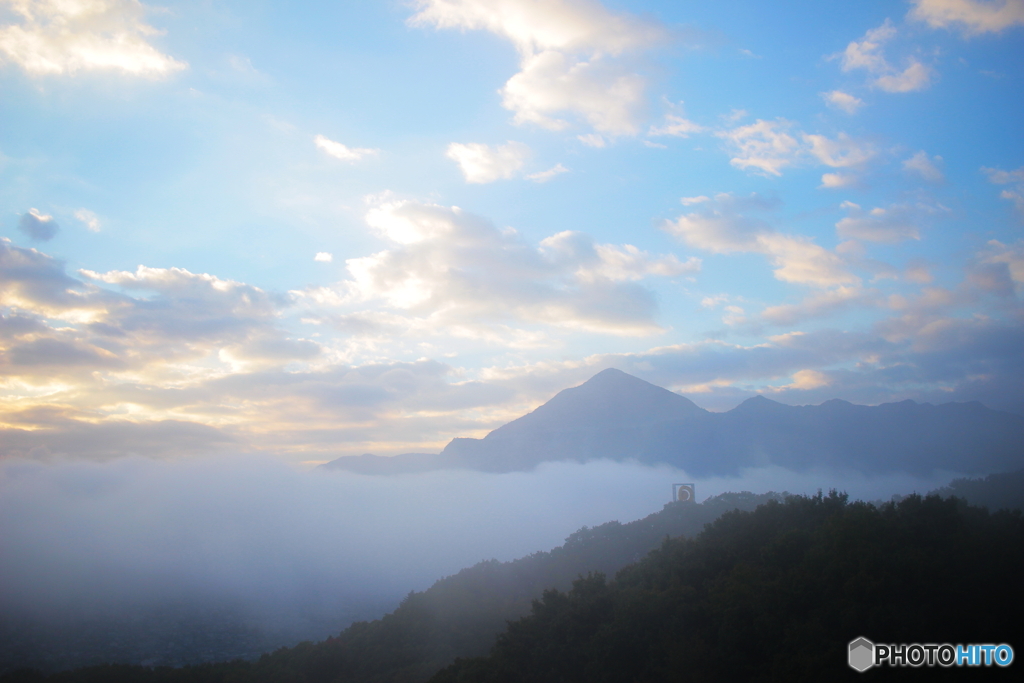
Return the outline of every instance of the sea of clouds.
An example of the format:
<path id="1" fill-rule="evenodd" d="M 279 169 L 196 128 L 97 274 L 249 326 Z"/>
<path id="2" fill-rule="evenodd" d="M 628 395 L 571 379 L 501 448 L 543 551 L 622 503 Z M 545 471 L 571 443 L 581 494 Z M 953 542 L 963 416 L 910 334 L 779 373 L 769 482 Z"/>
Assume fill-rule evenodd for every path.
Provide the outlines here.
<path id="1" fill-rule="evenodd" d="M 393 609 L 408 591 L 426 589 L 436 580 L 485 559 L 509 560 L 560 545 L 575 530 L 613 520 L 628 522 L 660 510 L 671 497 L 672 483 L 696 482 L 698 500 L 730 490 L 810 492 L 834 487 L 866 500 L 887 499 L 896 493 L 925 492 L 949 482 L 952 472 L 925 480 L 902 476 L 875 478 L 832 472 L 795 473 L 776 468 L 745 471 L 740 477 L 696 480 L 679 469 L 607 461 L 546 463 L 529 472 L 495 473 L 444 471 L 392 476 L 369 476 L 334 470 L 298 471 L 273 458 L 252 455 L 171 461 L 129 457 L 103 463 L 10 460 L 0 463 L 0 611 L 42 624 L 79 620 L 136 619 L 174 605 L 226 605 L 286 643 L 292 636 L 325 637 L 358 618 L 373 618 Z"/>

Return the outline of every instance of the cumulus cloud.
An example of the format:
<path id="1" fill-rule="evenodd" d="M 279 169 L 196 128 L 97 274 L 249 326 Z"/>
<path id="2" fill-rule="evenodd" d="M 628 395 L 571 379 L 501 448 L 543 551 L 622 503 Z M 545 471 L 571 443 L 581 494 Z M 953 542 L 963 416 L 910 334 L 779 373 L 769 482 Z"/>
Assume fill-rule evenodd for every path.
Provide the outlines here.
<path id="1" fill-rule="evenodd" d="M 781 176 L 781 170 L 793 164 L 801 149 L 799 142 L 788 131 L 792 129 L 793 124 L 782 119 L 767 121 L 758 119 L 754 124 L 742 126 L 726 131 L 720 131 L 717 135 L 725 140 L 733 154 L 730 163 L 740 169 L 754 169 L 764 175 Z"/>
<path id="2" fill-rule="evenodd" d="M 860 69 L 866 70 L 872 76 L 871 85 L 887 92 L 901 93 L 925 89 L 930 85 L 933 77 L 932 69 L 913 57 L 908 58 L 906 67 L 902 70 L 889 63 L 884 55 L 883 46 L 897 35 L 897 30 L 888 19 L 881 26 L 868 30 L 861 40 L 850 42 L 844 52 L 840 54 L 841 67 L 844 72 Z"/>
<path id="3" fill-rule="evenodd" d="M 332 140 L 322 135 L 317 135 L 314 139 L 316 147 L 331 157 L 344 161 L 353 162 L 361 161 L 364 157 L 378 155 L 379 149 L 359 148 L 350 148 L 343 144 Z"/>
<path id="4" fill-rule="evenodd" d="M 322 262 L 329 263 L 333 261 L 333 255 L 328 252 L 317 252 L 313 260 L 317 262 Z"/>
<path id="5" fill-rule="evenodd" d="M 580 62 L 560 52 L 549 50 L 525 59 L 521 71 L 509 80 L 501 91 L 503 107 L 514 112 L 516 124 L 531 123 L 553 130 L 561 130 L 570 125 L 566 119 L 556 116 L 562 111 L 574 112 L 595 130 L 608 135 L 633 135 L 637 133 L 642 111 L 645 79 L 599 57 Z"/>
<path id="6" fill-rule="evenodd" d="M 820 94 L 829 106 L 842 110 L 849 114 L 854 114 L 865 104 L 862 100 L 852 95 L 838 90 L 828 91 Z"/>
<path id="7" fill-rule="evenodd" d="M 922 178 L 928 181 L 938 183 L 943 181 L 946 178 L 938 166 L 942 164 L 942 157 L 938 156 L 931 157 L 923 150 L 918 152 L 903 162 L 903 166 L 904 170 L 918 175 Z"/>
<path id="8" fill-rule="evenodd" d="M 841 206 L 848 211 L 848 216 L 836 223 L 837 234 L 844 239 L 853 239 L 891 244 L 913 239 L 920 239 L 918 228 L 913 222 L 912 211 L 906 206 L 895 205 L 888 208 L 876 207 L 866 212 L 857 204 L 845 200 Z"/>
<path id="9" fill-rule="evenodd" d="M 48 241 L 55 237 L 59 230 L 59 226 L 51 215 L 43 214 L 33 207 L 28 212 L 22 215 L 18 223 L 18 229 L 33 240 L 38 241 Z"/>
<path id="10" fill-rule="evenodd" d="M 649 276 L 679 276 L 699 271 L 699 258 L 681 262 L 674 255 L 653 256 L 630 245 L 598 245 L 584 233 L 565 231 L 543 240 L 537 248 L 526 243 L 513 229 L 499 230 L 484 219 L 451 207 L 405 201 L 385 201 L 372 207 L 366 216 L 369 226 L 395 246 L 372 255 L 346 260 L 349 279 L 333 287 L 309 290 L 301 294 L 306 299 L 340 306 L 372 302 L 413 317 L 408 324 L 419 329 L 419 335 L 432 328 L 434 334 L 461 326 L 464 330 L 489 327 L 495 323 L 552 325 L 615 334 L 648 334 L 659 330 L 653 319 L 656 308 L 652 294 L 637 283 Z"/>
<path id="11" fill-rule="evenodd" d="M 63 263 L 35 250 L 19 249 L 6 242 L 0 243 L 0 305 L 39 324 L 31 336 L 9 338 L 2 347 L 5 375 L 18 378 L 25 388 L 50 385 L 63 373 L 52 368 L 44 374 L 31 368 L 47 353 L 55 366 L 81 378 L 94 369 L 103 370 L 89 381 L 101 382 L 129 376 L 139 380 L 147 372 L 183 373 L 180 377 L 211 372 L 187 365 L 223 351 L 245 356 L 251 361 L 263 353 L 270 364 L 281 363 L 282 333 L 277 324 L 278 311 L 287 304 L 285 299 L 244 284 L 176 268 L 167 269 L 140 267 L 134 272 L 114 271 L 103 273 L 80 271 L 81 279 L 66 274 Z M 319 347 L 299 340 L 293 351 L 296 358 L 306 358 Z M 97 285 L 113 285 L 122 290 L 142 292 L 146 296 L 132 296 Z"/>
<path id="12" fill-rule="evenodd" d="M 841 132 L 834 140 L 823 135 L 805 133 L 797 130 L 794 123 L 783 119 L 772 121 L 758 120 L 754 123 L 729 130 L 719 131 L 716 135 L 726 141 L 727 150 L 732 156 L 730 162 L 733 166 L 767 176 L 781 176 L 783 169 L 803 163 L 815 162 L 833 168 L 860 168 L 876 156 L 876 151 L 870 143 L 855 140 Z M 823 177 L 823 184 L 828 187 L 835 186 Z"/>
<path id="13" fill-rule="evenodd" d="M 526 144 L 510 141 L 507 144 L 493 147 L 479 143 L 466 144 L 452 143 L 447 148 L 446 156 L 457 163 L 467 183 L 482 184 L 489 183 L 502 179 L 510 179 L 516 176 L 530 156 L 532 151 Z"/>
<path id="14" fill-rule="evenodd" d="M 1011 27 L 1024 25 L 1024 0 L 911 0 L 914 6 L 908 14 L 910 18 L 927 23 L 931 28 L 945 28 L 958 27 L 965 35 L 975 35 L 985 33 L 999 33 Z"/>
<path id="15" fill-rule="evenodd" d="M 719 194 L 713 201 L 701 204 L 702 210 L 686 214 L 664 224 L 663 229 L 681 239 L 690 246 L 721 254 L 736 253 L 760 253 L 766 256 L 773 267 L 775 277 L 783 281 L 823 287 L 857 283 L 858 278 L 848 271 L 841 258 L 805 237 L 779 233 L 762 219 L 753 218 L 740 211 L 769 208 L 772 204 L 755 195 L 748 198 L 738 198 L 728 194 Z"/>
<path id="16" fill-rule="evenodd" d="M 643 47 L 665 38 L 665 30 L 658 26 L 627 15 L 614 15 L 595 0 L 556 0 L 545 2 L 538 0 L 417 0 L 418 13 L 409 20 L 411 24 L 470 30 L 487 30 L 511 40 L 522 53 L 531 53 L 545 50 L 584 51 L 598 51 L 616 54 Z"/>
<path id="17" fill-rule="evenodd" d="M 566 128 L 570 123 L 563 115 L 569 114 L 580 118 L 596 131 L 610 135 L 632 135 L 638 132 L 646 82 L 642 75 L 630 72 L 614 58 L 624 53 L 643 50 L 666 39 L 667 33 L 661 26 L 626 15 L 613 14 L 595 0 L 557 0 L 546 2 L 535 0 L 419 0 L 416 4 L 418 12 L 409 20 L 411 24 L 442 29 L 487 30 L 511 41 L 521 55 L 521 70 L 509 80 L 501 90 L 503 106 L 513 112 L 517 123 L 528 123 L 555 130 Z"/>
<path id="18" fill-rule="evenodd" d="M 1 0 L 20 21 L 0 26 L 0 56 L 22 68 L 31 75 L 74 75 L 81 71 L 100 70 L 113 70 L 148 78 L 160 78 L 187 68 L 187 64 L 162 53 L 150 43 L 151 38 L 163 33 L 144 22 L 146 8 L 136 0 L 79 0 L 72 2 L 57 0 Z"/>

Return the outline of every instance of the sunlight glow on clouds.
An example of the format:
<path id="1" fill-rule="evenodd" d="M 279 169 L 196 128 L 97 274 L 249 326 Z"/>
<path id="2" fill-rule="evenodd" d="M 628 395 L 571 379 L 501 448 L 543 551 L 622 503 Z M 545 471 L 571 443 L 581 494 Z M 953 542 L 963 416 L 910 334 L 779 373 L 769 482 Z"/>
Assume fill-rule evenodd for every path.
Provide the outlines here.
<path id="1" fill-rule="evenodd" d="M 65 74 L 73 75 L 82 70 L 115 70 L 150 78 L 160 78 L 187 68 L 188 64 L 163 54 L 148 42 L 148 38 L 162 33 L 144 22 L 146 8 L 136 0 L 1 0 L 22 22 L 0 27 L 0 53 L 32 75 Z"/>
<path id="2" fill-rule="evenodd" d="M 638 131 L 647 79 L 616 64 L 613 58 L 625 52 L 647 49 L 668 39 L 663 27 L 624 15 L 615 15 L 593 0 L 418 0 L 419 12 L 409 20 L 411 24 L 442 29 L 486 30 L 511 40 L 521 55 L 521 70 L 502 87 L 502 105 L 514 113 L 516 124 L 528 123 L 554 130 L 565 129 L 571 123 L 558 115 L 564 112 L 575 113 L 597 131 L 611 135 L 635 135 Z"/>
<path id="3" fill-rule="evenodd" d="M 404 323 L 418 334 L 437 334 L 455 325 L 464 329 L 487 328 L 497 323 L 518 325 L 545 324 L 620 335 L 647 335 L 660 329 L 653 320 L 656 304 L 650 292 L 634 283 L 650 276 L 672 277 L 700 271 L 699 258 L 681 262 L 673 255 L 653 257 L 633 246 L 597 244 L 582 232 L 564 231 L 542 240 L 538 248 L 530 246 L 513 230 L 500 231 L 484 219 L 451 207 L 405 201 L 388 201 L 369 209 L 367 223 L 397 245 L 372 255 L 345 261 L 350 278 L 330 288 L 313 289 L 301 294 L 304 298 L 343 305 L 376 302 L 415 318 Z"/>

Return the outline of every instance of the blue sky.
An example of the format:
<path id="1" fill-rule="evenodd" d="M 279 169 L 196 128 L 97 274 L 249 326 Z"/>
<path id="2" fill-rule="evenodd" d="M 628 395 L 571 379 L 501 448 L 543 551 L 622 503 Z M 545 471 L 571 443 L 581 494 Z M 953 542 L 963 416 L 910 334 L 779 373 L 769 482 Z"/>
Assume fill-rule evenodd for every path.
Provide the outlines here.
<path id="1" fill-rule="evenodd" d="M 455 436 L 480 436 L 606 367 L 616 367 L 682 393 L 706 408 L 725 411 L 757 392 L 786 403 L 980 400 L 990 407 L 1024 414 L 1024 240 L 1024 87 L 1024 1 L 698 3 L 496 0 L 330 3 L 0 0 L 0 407 L 3 455 L 97 458 L 264 450 L 307 465 L 345 454 L 436 451 Z"/>

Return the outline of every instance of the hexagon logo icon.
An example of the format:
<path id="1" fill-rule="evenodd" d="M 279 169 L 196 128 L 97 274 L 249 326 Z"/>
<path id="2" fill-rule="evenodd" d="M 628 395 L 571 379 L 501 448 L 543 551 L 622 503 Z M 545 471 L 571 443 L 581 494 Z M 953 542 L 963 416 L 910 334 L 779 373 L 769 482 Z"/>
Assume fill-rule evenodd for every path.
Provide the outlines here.
<path id="1" fill-rule="evenodd" d="M 874 644 L 862 636 L 849 643 L 848 658 L 849 666 L 859 672 L 863 672 L 872 667 L 874 662 Z"/>

